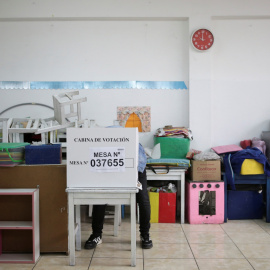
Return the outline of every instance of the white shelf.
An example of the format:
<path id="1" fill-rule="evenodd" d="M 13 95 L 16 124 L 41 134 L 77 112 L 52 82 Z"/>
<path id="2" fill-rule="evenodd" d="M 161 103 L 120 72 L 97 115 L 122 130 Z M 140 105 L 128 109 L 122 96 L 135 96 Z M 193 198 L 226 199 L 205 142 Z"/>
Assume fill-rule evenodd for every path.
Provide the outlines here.
<path id="1" fill-rule="evenodd" d="M 4 253 L 0 255 L 0 262 L 6 263 L 11 262 L 9 263 L 24 262 L 32 262 L 33 260 L 33 255 L 32 253 L 26 254 L 17 253 L 7 254 Z"/>
<path id="2" fill-rule="evenodd" d="M 15 189 L 11 188 L 13 189 L 0 189 L 0 195 L 31 195 L 37 190 L 35 189 Z"/>
<path id="3" fill-rule="evenodd" d="M 32 221 L 0 221 L 0 229 L 31 229 L 33 228 L 32 223 Z"/>
<path id="4" fill-rule="evenodd" d="M 32 221 L 16 221 L 10 220 L 4 221 L 0 221 L 0 263 L 35 263 L 40 255 L 40 245 L 39 222 L 39 189 L 0 189 L 0 196 L 10 196 L 8 195 L 17 196 L 32 196 Z M 6 253 L 2 251 L 2 241 L 5 230 L 32 230 L 32 253 Z M 20 239 L 17 240 L 20 241 Z"/>

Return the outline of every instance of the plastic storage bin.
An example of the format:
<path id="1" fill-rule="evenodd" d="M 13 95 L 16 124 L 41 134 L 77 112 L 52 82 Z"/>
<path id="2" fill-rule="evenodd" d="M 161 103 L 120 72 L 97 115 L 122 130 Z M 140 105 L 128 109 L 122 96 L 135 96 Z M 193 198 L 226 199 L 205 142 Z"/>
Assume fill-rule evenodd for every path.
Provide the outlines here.
<path id="1" fill-rule="evenodd" d="M 21 163 L 23 163 L 24 160 L 25 146 L 29 145 L 29 143 L 0 143 L 0 166 L 5 167 L 13 167 Z"/>
<path id="2" fill-rule="evenodd" d="M 161 154 L 161 158 L 174 158 L 181 159 L 186 158 L 186 154 L 188 153 L 190 145 L 190 140 L 187 138 L 167 137 L 161 137 L 155 136 L 154 139 L 154 143 L 155 145 L 159 143 L 160 143 Z"/>
<path id="3" fill-rule="evenodd" d="M 262 219 L 263 217 L 264 207 L 263 198 L 263 194 L 258 192 L 259 191 L 240 191 L 228 190 L 227 197 L 228 202 L 227 203 L 228 207 L 227 211 L 227 215 L 229 220 L 248 219 Z"/>
<path id="4" fill-rule="evenodd" d="M 61 144 L 55 144 L 51 145 L 30 145 L 25 147 L 25 163 L 29 165 L 40 164 L 61 164 L 62 156 L 61 148 Z"/>

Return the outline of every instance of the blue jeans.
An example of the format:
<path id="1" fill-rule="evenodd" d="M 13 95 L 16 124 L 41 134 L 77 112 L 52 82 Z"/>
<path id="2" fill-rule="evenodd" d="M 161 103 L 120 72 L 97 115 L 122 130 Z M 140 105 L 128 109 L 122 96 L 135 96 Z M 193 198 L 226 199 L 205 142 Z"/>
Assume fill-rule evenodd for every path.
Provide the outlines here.
<path id="1" fill-rule="evenodd" d="M 147 189 L 147 184 L 146 171 L 145 169 L 143 173 L 139 172 L 138 171 L 138 176 L 139 180 L 142 185 L 142 190 L 138 190 L 140 191 L 136 194 L 136 200 L 139 206 L 140 220 L 140 235 L 144 235 L 149 233 L 150 225 L 150 203 L 148 194 Z M 102 234 L 106 205 L 94 205 L 93 207 L 92 218 L 92 226 L 93 234 L 98 234 L 98 235 Z"/>

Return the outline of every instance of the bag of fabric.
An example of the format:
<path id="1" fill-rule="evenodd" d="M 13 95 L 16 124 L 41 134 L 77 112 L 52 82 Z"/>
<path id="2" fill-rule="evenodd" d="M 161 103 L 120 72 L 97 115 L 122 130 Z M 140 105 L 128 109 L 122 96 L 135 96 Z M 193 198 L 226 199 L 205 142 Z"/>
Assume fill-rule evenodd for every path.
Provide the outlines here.
<path id="1" fill-rule="evenodd" d="M 265 156 L 266 152 L 266 146 L 265 142 L 258 138 L 254 137 L 252 140 L 251 148 L 252 146 L 252 148 L 257 147 Z"/>
<path id="2" fill-rule="evenodd" d="M 270 174 L 270 165 L 266 157 L 262 152 L 262 151 L 255 147 L 253 148 L 247 147 L 247 148 L 232 154 L 226 154 L 223 160 L 224 162 L 225 172 L 228 184 L 230 184 L 232 190 L 235 190 L 234 175 L 235 174 L 240 174 L 243 162 L 247 159 L 253 159 L 262 164 L 263 164 L 264 172 L 269 178 Z"/>

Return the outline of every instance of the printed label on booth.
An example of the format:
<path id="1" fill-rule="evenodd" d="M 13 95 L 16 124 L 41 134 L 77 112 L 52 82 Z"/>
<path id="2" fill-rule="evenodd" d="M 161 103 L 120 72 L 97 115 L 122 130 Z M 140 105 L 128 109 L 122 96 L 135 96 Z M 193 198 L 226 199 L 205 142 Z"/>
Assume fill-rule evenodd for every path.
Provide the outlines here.
<path id="1" fill-rule="evenodd" d="M 123 147 L 91 147 L 89 148 L 90 152 L 90 171 L 95 172 L 125 172 L 125 148 Z"/>

